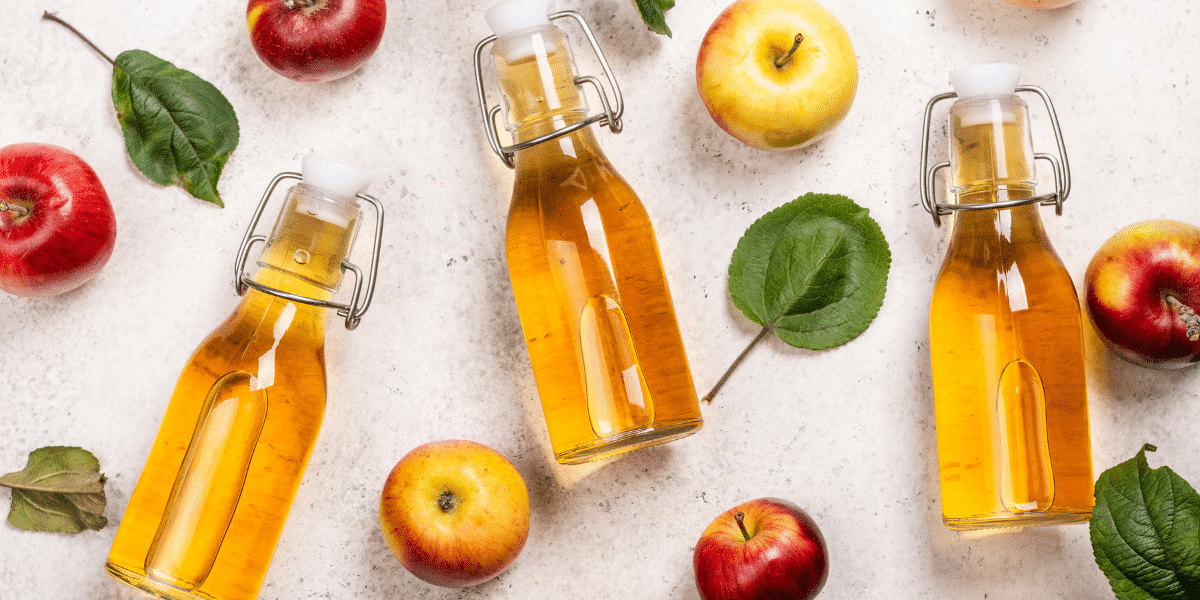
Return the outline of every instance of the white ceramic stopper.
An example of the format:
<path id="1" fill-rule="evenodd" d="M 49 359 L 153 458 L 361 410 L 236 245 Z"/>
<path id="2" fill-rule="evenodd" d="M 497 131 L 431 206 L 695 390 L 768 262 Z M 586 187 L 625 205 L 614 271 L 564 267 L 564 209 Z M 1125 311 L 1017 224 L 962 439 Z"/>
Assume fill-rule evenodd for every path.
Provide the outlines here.
<path id="1" fill-rule="evenodd" d="M 331 194 L 351 200 L 367 188 L 371 181 L 371 176 L 360 170 L 338 162 L 316 156 L 309 155 L 302 158 L 302 179 L 305 184 L 325 191 Z"/>
<path id="2" fill-rule="evenodd" d="M 979 96 L 1012 95 L 1015 91 L 1020 75 L 1020 69 L 1016 65 L 1001 63 L 990 63 L 966 66 L 950 71 L 950 83 L 959 98 L 969 98 Z"/>
<path id="3" fill-rule="evenodd" d="M 551 0 L 503 0 L 487 10 L 485 14 L 486 21 L 493 32 L 498 37 L 502 37 L 511 32 L 530 27 L 549 24 L 548 14 Z"/>

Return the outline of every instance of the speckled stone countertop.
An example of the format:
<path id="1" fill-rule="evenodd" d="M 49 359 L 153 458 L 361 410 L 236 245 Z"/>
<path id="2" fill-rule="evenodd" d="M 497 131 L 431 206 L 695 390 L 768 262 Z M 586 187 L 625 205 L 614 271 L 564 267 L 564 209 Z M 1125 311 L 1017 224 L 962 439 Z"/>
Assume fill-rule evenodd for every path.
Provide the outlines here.
<path id="1" fill-rule="evenodd" d="M 1063 217 L 1042 210 L 1049 235 L 1078 285 L 1093 251 L 1118 228 L 1144 218 L 1169 217 L 1200 223 L 1200 118 L 1200 14 L 1192 0 L 1139 3 L 1086 0 L 1056 11 L 1034 12 L 994 0 L 822 1 L 849 30 L 860 62 L 860 88 L 851 114 L 829 138 L 799 153 L 765 153 L 743 146 L 713 125 L 695 91 L 694 64 L 700 40 L 726 0 L 685 0 L 667 13 L 673 39 L 648 33 L 628 0 L 563 1 L 589 19 L 619 79 L 627 107 L 622 135 L 598 134 L 609 156 L 641 196 L 654 220 L 696 384 L 706 392 L 757 331 L 728 300 L 726 273 L 731 252 L 746 227 L 768 210 L 809 191 L 843 193 L 869 209 L 891 243 L 893 261 L 886 300 L 876 321 L 858 340 L 824 353 L 798 350 L 772 339 L 756 348 L 705 414 L 706 428 L 690 438 L 591 466 L 563 467 L 552 461 L 503 258 L 503 229 L 513 174 L 489 150 L 477 107 L 471 61 L 473 46 L 489 33 L 481 15 L 490 2 L 392 3 L 381 49 L 361 72 L 332 84 L 304 85 L 281 78 L 261 64 L 248 42 L 244 3 L 0 1 L 0 145 L 36 140 L 72 148 L 96 169 L 114 202 L 119 228 L 115 254 L 100 276 L 74 293 L 31 301 L 0 294 L 0 472 L 20 470 L 29 451 L 44 445 L 79 445 L 95 452 L 107 477 L 109 527 L 72 536 L 25 532 L 0 524 L 0 600 L 126 599 L 136 596 L 104 574 L 103 563 L 180 369 L 198 342 L 235 306 L 231 267 L 242 233 L 267 182 L 311 152 L 357 165 L 376 176 L 370 191 L 389 208 L 378 292 L 359 330 L 329 327 L 330 398 L 322 432 L 261 593 L 263 599 L 521 598 L 696 599 L 691 552 L 701 531 L 720 511 L 760 495 L 784 497 L 810 510 L 825 533 L 832 558 L 825 599 L 1094 599 L 1112 597 L 1081 524 L 974 536 L 948 531 L 940 522 L 928 341 L 928 300 L 950 231 L 934 227 L 919 203 L 920 132 L 925 103 L 948 88 L 947 71 L 970 62 L 1007 61 L 1023 66 L 1023 81 L 1046 88 L 1056 103 L 1072 167 L 1073 189 Z M 509 570 L 491 582 L 463 592 L 430 587 L 407 573 L 389 553 L 376 522 L 379 492 L 390 466 L 419 443 L 448 438 L 479 440 L 510 456 L 530 486 L 534 521 L 525 550 Z M 149 182 L 129 163 L 111 103 L 111 66 L 63 28 L 39 19 L 44 9 L 59 13 L 111 54 L 138 47 L 192 71 L 221 88 L 238 113 L 242 139 L 220 182 L 225 210 Z M 1086 336 L 1096 472 L 1131 457 L 1144 441 L 1160 447 L 1150 460 L 1200 484 L 1200 370 L 1156 373 L 1109 356 L 1089 325 Z M 1047 119 L 1034 104 L 1034 127 L 1044 150 Z"/>

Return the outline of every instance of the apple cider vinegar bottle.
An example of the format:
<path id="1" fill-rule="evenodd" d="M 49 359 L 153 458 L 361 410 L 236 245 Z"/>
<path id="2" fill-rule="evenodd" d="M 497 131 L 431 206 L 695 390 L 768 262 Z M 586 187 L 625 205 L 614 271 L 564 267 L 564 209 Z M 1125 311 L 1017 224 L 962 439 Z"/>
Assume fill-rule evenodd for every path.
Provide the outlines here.
<path id="1" fill-rule="evenodd" d="M 614 79 L 584 20 L 577 13 L 565 12 L 547 17 L 548 0 L 508 0 L 492 7 L 486 17 L 495 34 L 478 45 L 475 58 L 480 103 L 492 147 L 515 172 L 515 183 L 507 225 L 506 255 L 511 282 L 555 457 L 561 463 L 583 462 L 683 437 L 701 429 L 702 418 L 651 223 L 640 200 L 603 155 L 590 126 L 598 121 L 619 132 L 621 105 Z M 586 32 L 617 95 L 615 110 L 595 77 L 577 77 L 565 33 L 549 20 L 572 16 Z M 482 50 L 490 43 L 507 125 L 515 145 L 501 148 L 494 124 L 499 105 L 489 110 L 482 81 Z M 589 117 L 581 84 L 592 83 L 601 94 L 606 112 Z"/>
<path id="2" fill-rule="evenodd" d="M 933 98 L 926 111 L 922 199 L 938 224 L 942 215 L 955 214 L 950 245 L 933 290 L 930 311 L 930 345 L 943 521 L 951 530 L 1087 522 L 1093 506 L 1093 479 L 1080 306 L 1072 280 L 1047 238 L 1038 211 L 1039 204 L 1057 204 L 1059 212 L 1069 190 L 1069 174 L 1062 139 L 1049 97 L 1039 87 L 1016 87 L 1020 71 L 1013 65 L 989 64 L 962 68 L 951 73 L 954 92 Z M 1037 154 L 1053 164 L 1058 192 L 1038 197 L 1027 107 L 1017 91 L 1035 92 L 1044 99 L 1059 141 L 1060 162 L 1051 155 Z M 927 170 L 929 120 L 935 102 L 957 96 L 949 111 L 950 161 Z M 953 205 L 932 202 L 932 178 L 943 166 L 950 169 L 950 190 L 957 198 Z"/>
<path id="3" fill-rule="evenodd" d="M 346 316 L 346 327 L 353 329 L 368 307 L 373 290 L 383 212 L 378 201 L 362 193 L 370 178 L 353 168 L 312 156 L 304 158 L 303 176 L 283 172 L 272 181 L 245 235 L 236 265 L 237 289 L 245 297 L 233 312 L 199 347 L 183 370 L 107 558 L 107 570 L 114 578 L 164 599 L 249 600 L 256 598 L 319 430 L 325 406 L 324 322 L 331 308 Z M 356 199 L 368 200 L 377 211 L 375 253 L 364 293 L 359 269 L 347 261 L 362 214 Z M 270 238 L 252 234 L 274 187 L 286 178 L 303 180 L 290 189 Z M 346 268 L 355 272 L 355 296 L 350 306 L 332 301 Z M 265 242 L 256 273 L 248 278 L 243 271 L 250 246 L 257 241 Z"/>

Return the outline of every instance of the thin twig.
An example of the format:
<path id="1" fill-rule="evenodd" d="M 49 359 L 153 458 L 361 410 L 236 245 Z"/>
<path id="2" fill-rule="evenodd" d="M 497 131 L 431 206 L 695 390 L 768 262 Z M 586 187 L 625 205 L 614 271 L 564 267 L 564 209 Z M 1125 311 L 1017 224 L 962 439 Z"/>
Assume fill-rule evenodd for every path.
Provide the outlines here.
<path id="1" fill-rule="evenodd" d="M 58 17 L 56 14 L 44 11 L 42 18 L 48 20 L 55 22 L 65 27 L 74 33 L 107 61 L 114 66 L 116 66 L 116 62 L 106 54 L 86 37 L 71 25 Z"/>
<path id="2" fill-rule="evenodd" d="M 705 403 L 711 403 L 717 393 L 748 354 L 752 348 L 760 342 L 771 331 L 770 327 L 764 326 L 760 332 L 741 353 L 717 382 L 709 393 L 702 398 Z"/>

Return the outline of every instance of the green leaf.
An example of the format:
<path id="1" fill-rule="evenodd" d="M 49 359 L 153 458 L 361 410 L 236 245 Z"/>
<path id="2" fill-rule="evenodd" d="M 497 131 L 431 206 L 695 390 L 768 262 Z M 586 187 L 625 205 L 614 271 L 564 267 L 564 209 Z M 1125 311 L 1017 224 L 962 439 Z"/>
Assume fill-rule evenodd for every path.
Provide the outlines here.
<path id="1" fill-rule="evenodd" d="M 224 207 L 217 186 L 223 168 L 239 140 L 238 122 L 232 106 L 216 87 L 191 73 L 141 50 L 129 50 L 117 56 L 114 69 L 112 97 L 130 158 L 146 177 L 161 185 L 179 185 L 196 198 Z"/>
<path id="2" fill-rule="evenodd" d="M 675 0 L 633 0 L 634 4 L 648 28 L 653 32 L 671 37 L 672 33 L 666 23 L 664 12 L 675 6 Z"/>
<path id="3" fill-rule="evenodd" d="M 31 452 L 24 470 L 0 476 L 0 485 L 12 488 L 12 503 L 8 519 L 9 523 L 18 528 L 27 530 L 75 533 L 85 528 L 99 530 L 108 523 L 103 513 L 107 504 L 103 487 L 105 478 L 99 471 L 99 462 L 90 452 L 76 447 L 44 447 Z"/>
<path id="4" fill-rule="evenodd" d="M 1148 468 L 1145 450 L 1155 451 L 1155 447 L 1148 444 L 1133 458 L 1107 470 L 1098 477 L 1095 488 L 1096 503 L 1090 523 L 1090 535 L 1096 562 L 1108 578 L 1118 600 L 1194 600 L 1200 597 L 1200 498 L 1195 489 L 1168 467 Z"/>
<path id="5" fill-rule="evenodd" d="M 880 309 L 884 297 L 891 258 L 890 250 L 879 226 L 867 211 L 845 196 L 809 193 L 768 213 L 749 227 L 735 249 L 729 271 L 729 289 L 733 302 L 747 318 L 774 331 L 778 337 L 790 345 L 820 351 L 846 343 L 865 331 Z"/>

